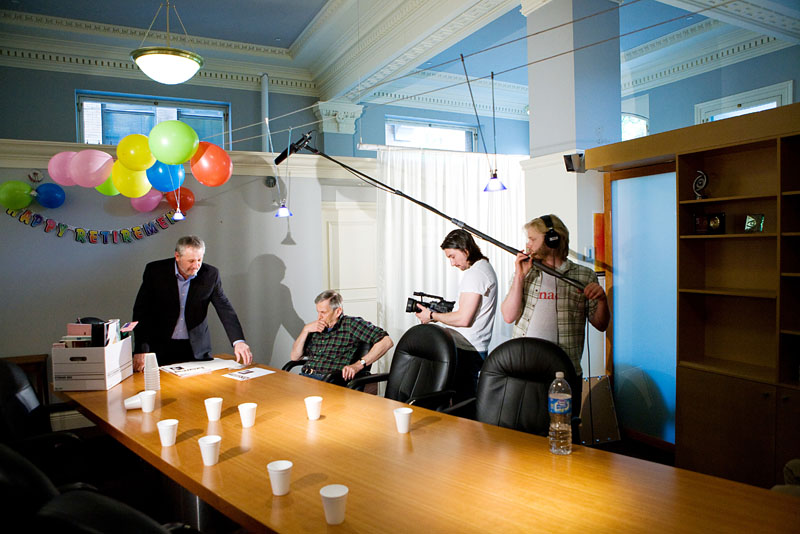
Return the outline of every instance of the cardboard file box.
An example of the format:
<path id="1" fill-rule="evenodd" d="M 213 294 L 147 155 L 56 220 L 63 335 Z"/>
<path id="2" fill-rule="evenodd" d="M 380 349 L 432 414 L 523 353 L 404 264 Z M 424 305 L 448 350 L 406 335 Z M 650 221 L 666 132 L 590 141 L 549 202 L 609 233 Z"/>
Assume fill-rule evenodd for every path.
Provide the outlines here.
<path id="1" fill-rule="evenodd" d="M 51 360 L 55 391 L 108 390 L 132 374 L 132 354 L 131 337 L 118 342 L 102 347 L 68 348 L 53 348 Z"/>

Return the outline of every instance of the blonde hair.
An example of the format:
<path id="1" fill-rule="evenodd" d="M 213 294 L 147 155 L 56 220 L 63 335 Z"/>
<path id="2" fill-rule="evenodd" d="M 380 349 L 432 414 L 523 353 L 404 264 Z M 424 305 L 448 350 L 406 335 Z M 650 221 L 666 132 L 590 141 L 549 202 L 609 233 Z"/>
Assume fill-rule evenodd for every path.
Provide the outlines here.
<path id="1" fill-rule="evenodd" d="M 566 260 L 569 252 L 569 231 L 560 218 L 553 214 L 549 215 L 552 224 L 552 228 L 559 237 L 559 244 L 554 250 L 556 255 L 562 260 Z M 532 228 L 543 234 L 547 233 L 548 229 L 548 225 L 543 221 L 541 217 L 537 217 L 524 225 L 526 231 Z"/>

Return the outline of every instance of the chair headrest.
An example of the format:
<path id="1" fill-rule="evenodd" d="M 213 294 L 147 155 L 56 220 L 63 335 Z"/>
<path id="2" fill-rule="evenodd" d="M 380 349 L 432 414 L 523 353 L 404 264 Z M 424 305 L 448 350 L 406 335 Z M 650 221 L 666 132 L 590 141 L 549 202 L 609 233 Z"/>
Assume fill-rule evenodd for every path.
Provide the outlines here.
<path id="1" fill-rule="evenodd" d="M 509 340 L 496 347 L 485 361 L 481 372 L 482 376 L 508 376 L 533 381 L 551 383 L 557 371 L 563 371 L 567 381 L 572 384 L 576 378 L 574 366 L 564 350 L 554 343 L 538 338 L 521 337 Z"/>
<path id="2" fill-rule="evenodd" d="M 398 342 L 394 354 L 403 353 L 411 354 L 416 357 L 438 362 L 450 362 L 455 360 L 456 354 L 454 341 L 449 330 L 430 324 L 421 324 L 412 327 L 404 333 Z"/>

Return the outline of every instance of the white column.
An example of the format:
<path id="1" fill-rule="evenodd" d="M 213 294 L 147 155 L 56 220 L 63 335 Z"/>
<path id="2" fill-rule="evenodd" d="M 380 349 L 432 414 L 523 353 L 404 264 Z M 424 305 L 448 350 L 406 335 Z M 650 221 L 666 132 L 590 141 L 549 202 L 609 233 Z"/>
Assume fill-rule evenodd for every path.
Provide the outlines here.
<path id="1" fill-rule="evenodd" d="M 527 34 L 543 32 L 528 40 L 529 84 L 530 125 L 530 160 L 523 163 L 526 180 L 526 212 L 528 220 L 543 214 L 554 213 L 560 216 L 570 230 L 570 248 L 582 254 L 593 245 L 593 212 L 603 212 L 602 174 L 596 172 L 578 173 L 566 171 L 562 155 L 582 152 L 588 148 L 620 141 L 620 100 L 619 43 L 617 38 L 596 46 L 586 46 L 620 34 L 617 11 L 589 18 L 581 23 L 565 25 L 555 30 L 548 29 L 619 5 L 609 0 L 529 0 L 522 3 L 522 12 L 528 17 Z"/>
<path id="2" fill-rule="evenodd" d="M 269 116 L 269 75 L 265 73 L 261 74 L 261 107 L 262 129 L 262 152 L 269 152 L 269 145 L 268 130 L 266 120 Z"/>

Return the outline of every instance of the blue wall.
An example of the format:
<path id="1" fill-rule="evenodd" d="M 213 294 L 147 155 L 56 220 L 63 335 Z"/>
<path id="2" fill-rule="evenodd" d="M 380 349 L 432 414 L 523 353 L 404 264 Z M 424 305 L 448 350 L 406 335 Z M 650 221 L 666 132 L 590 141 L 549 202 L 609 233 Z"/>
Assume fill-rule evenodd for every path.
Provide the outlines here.
<path id="1" fill-rule="evenodd" d="M 261 135 L 260 118 L 261 111 L 260 92 L 253 91 L 218 88 L 186 84 L 174 86 L 158 84 L 149 81 L 85 75 L 38 70 L 0 67 L 0 77 L 3 81 L 2 97 L 0 101 L 0 138 L 66 142 L 77 142 L 75 90 L 87 90 L 226 102 L 231 104 L 231 123 L 233 131 L 233 149 L 240 151 L 261 151 L 261 138 L 256 138 L 238 142 L 237 140 Z M 317 98 L 271 93 L 269 101 L 270 115 L 274 117 L 313 104 Z M 275 131 L 317 120 L 310 109 L 273 122 L 270 127 Z M 286 133 L 276 135 L 273 141 L 277 147 L 285 144 Z M 235 130 L 254 124 L 251 128 Z"/>
<path id="2" fill-rule="evenodd" d="M 658 87 L 649 91 L 650 129 L 651 134 L 694 125 L 694 105 L 700 103 L 789 80 L 794 80 L 794 89 L 793 102 L 798 102 L 800 74 L 800 46 L 795 46 L 680 81 L 669 85 Z"/>
<path id="3" fill-rule="evenodd" d="M 614 276 L 612 294 L 614 305 L 613 335 L 614 343 L 614 395 L 620 426 L 673 443 L 675 439 L 676 329 L 676 218 L 675 173 L 612 181 L 612 212 Z"/>

